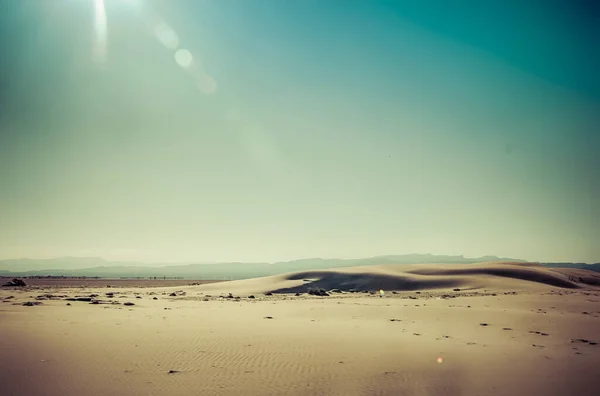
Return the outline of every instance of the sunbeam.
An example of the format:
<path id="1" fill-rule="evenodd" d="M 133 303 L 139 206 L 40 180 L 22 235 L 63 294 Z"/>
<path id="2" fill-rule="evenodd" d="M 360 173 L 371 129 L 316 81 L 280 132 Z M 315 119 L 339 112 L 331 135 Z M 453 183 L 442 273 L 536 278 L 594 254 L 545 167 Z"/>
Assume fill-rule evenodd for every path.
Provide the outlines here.
<path id="1" fill-rule="evenodd" d="M 103 0 L 94 0 L 94 35 L 95 41 L 94 41 L 92 57 L 95 63 L 102 63 L 106 62 L 108 54 L 108 40 L 107 23 L 105 1 Z"/>

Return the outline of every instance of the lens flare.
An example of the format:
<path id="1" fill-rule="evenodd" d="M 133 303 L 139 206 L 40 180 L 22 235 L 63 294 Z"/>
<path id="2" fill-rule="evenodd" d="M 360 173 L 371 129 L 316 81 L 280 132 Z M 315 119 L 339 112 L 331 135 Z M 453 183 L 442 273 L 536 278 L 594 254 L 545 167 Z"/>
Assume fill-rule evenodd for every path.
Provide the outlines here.
<path id="1" fill-rule="evenodd" d="M 107 48 L 108 44 L 106 11 L 105 4 L 105 0 L 94 0 L 94 27 L 95 39 L 92 56 L 93 60 L 98 63 L 104 63 L 107 58 Z"/>
<path id="2" fill-rule="evenodd" d="M 438 364 L 441 364 L 443 362 L 443 358 L 441 357 L 437 357 L 437 358 L 436 360 Z"/>
<path id="3" fill-rule="evenodd" d="M 189 50 L 182 48 L 180 48 L 175 52 L 174 57 L 177 64 L 181 67 L 185 69 L 190 68 L 193 62 L 193 56 Z"/>

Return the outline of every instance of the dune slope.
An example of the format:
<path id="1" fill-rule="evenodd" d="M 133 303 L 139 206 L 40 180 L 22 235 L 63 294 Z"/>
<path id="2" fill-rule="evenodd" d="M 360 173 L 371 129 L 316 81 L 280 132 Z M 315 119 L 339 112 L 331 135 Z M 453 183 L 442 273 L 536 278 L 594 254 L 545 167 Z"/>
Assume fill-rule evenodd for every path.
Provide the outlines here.
<path id="1" fill-rule="evenodd" d="M 207 285 L 198 286 L 196 290 L 218 293 L 232 293 L 241 295 L 259 293 L 300 293 L 307 292 L 309 288 L 338 289 L 345 291 L 385 290 L 392 291 L 440 290 L 458 288 L 462 289 L 541 290 L 554 287 L 570 289 L 600 285 L 600 276 L 592 271 L 580 270 L 550 269 L 534 263 L 520 263 L 490 262 L 492 263 L 460 265 L 392 265 L 357 267 L 331 270 L 303 271 L 287 274 Z"/>

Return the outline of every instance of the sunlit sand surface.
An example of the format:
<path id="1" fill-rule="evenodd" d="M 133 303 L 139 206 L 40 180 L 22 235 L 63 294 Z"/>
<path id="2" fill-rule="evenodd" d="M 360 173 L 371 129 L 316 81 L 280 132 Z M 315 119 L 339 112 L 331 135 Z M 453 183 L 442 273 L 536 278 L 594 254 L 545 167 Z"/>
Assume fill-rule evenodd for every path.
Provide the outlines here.
<path id="1" fill-rule="evenodd" d="M 477 265 L 410 265 L 362 267 L 330 271 L 312 271 L 248 280 L 189 286 L 139 288 L 121 284 L 117 287 L 76 287 L 63 285 L 0 289 L 0 394 L 5 395 L 442 395 L 589 395 L 597 393 L 597 371 L 600 366 L 600 275 L 582 270 L 552 270 L 534 265 L 492 263 Z M 306 295 L 307 289 L 328 289 L 329 297 Z"/>

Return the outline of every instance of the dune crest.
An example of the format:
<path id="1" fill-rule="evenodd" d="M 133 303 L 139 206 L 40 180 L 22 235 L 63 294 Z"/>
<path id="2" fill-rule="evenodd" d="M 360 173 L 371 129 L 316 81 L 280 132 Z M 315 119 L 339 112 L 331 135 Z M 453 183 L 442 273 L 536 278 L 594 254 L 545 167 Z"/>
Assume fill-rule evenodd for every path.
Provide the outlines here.
<path id="1" fill-rule="evenodd" d="M 197 286 L 198 290 L 218 292 L 230 292 L 243 295 L 247 294 L 271 292 L 276 293 L 303 293 L 313 286 L 327 290 L 338 289 L 343 291 L 358 290 L 370 290 L 409 291 L 459 288 L 464 289 L 473 289 L 488 288 L 514 290 L 540 289 L 556 287 L 570 289 L 600 285 L 600 276 L 591 271 L 556 269 L 547 268 L 535 263 L 489 262 L 491 263 L 458 265 L 457 264 L 389 265 L 343 268 L 344 269 L 303 271 L 280 275 Z"/>

